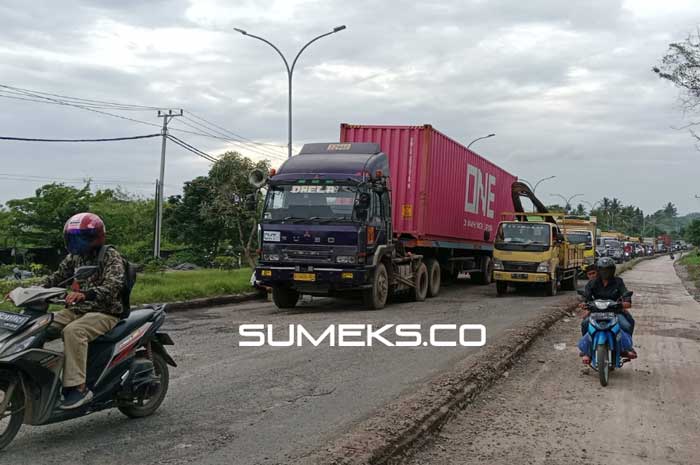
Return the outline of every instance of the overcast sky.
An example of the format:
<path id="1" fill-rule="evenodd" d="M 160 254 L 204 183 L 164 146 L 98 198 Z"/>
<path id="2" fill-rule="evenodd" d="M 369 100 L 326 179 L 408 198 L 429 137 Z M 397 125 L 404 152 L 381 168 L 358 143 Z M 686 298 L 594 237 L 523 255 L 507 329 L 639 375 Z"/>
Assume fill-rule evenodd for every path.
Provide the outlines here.
<path id="1" fill-rule="evenodd" d="M 406 2 L 402 1 L 86 0 L 3 0 L 0 4 L 0 84 L 89 99 L 162 107 L 178 107 L 252 140 L 272 145 L 231 146 L 225 141 L 182 132 L 172 134 L 213 155 L 232 147 L 248 155 L 274 154 L 274 165 L 286 156 L 287 81 L 280 58 L 267 45 L 234 32 L 236 26 L 267 38 L 292 57 L 305 41 L 344 23 L 348 29 L 312 44 L 299 61 L 294 78 L 294 143 L 298 149 L 304 142 L 337 140 L 340 122 L 375 124 L 430 124 L 463 144 L 493 131 L 498 136 L 476 143 L 472 148 L 514 174 L 533 182 L 548 175 L 558 176 L 542 184 L 537 194 L 548 203 L 557 202 L 552 193 L 568 196 L 582 192 L 590 203 L 608 195 L 652 212 L 672 200 L 682 213 L 699 210 L 700 155 L 687 131 L 673 129 L 687 122 L 678 105 L 678 91 L 651 72 L 672 41 L 681 40 L 700 23 L 698 0 L 594 0 L 575 2 L 548 0 Z M 119 180 L 131 192 L 151 196 L 159 165 L 160 139 L 94 144 L 65 144 L 0 142 L 0 201 L 31 195 L 44 179 L 95 179 L 100 187 Z M 158 132 L 159 128 L 72 107 L 0 98 L 0 136 L 55 138 L 91 138 L 128 136 Z M 166 171 L 166 194 L 176 194 L 184 181 L 207 172 L 209 163 L 170 143 Z M 159 125 L 155 111 L 107 111 Z M 179 119 L 172 127 L 191 131 L 192 120 Z"/>

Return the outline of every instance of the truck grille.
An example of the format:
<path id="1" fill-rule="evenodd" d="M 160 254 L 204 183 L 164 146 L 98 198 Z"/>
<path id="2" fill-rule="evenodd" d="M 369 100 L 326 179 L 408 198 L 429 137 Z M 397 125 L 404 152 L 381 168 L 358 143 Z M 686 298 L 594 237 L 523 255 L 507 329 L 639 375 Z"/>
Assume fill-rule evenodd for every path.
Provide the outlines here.
<path id="1" fill-rule="evenodd" d="M 517 272 L 537 272 L 538 263 L 507 261 L 503 261 L 504 271 Z"/>
<path id="2" fill-rule="evenodd" d="M 302 249 L 292 248 L 286 248 L 282 250 L 283 260 L 301 262 L 317 263 L 321 262 L 326 263 L 331 262 L 333 258 L 333 251 L 332 249 L 316 247 L 306 247 Z"/>

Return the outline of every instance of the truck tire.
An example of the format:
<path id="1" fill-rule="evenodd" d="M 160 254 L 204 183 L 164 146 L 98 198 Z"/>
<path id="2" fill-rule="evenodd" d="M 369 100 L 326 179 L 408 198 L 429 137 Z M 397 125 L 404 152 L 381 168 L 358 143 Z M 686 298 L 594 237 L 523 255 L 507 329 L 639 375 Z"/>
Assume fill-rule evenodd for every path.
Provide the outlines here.
<path id="1" fill-rule="evenodd" d="M 386 304 L 389 292 L 389 280 L 387 271 L 385 265 L 380 262 L 375 269 L 372 279 L 372 287 L 363 291 L 363 299 L 365 307 L 370 310 L 378 310 L 383 308 Z"/>
<path id="2" fill-rule="evenodd" d="M 425 261 L 429 279 L 428 282 L 428 290 L 427 297 L 433 297 L 437 296 L 440 290 L 441 282 L 441 271 L 439 262 L 435 258 L 430 258 Z"/>
<path id="3" fill-rule="evenodd" d="M 548 296 L 553 296 L 557 295 L 558 287 L 558 280 L 555 278 L 548 281 L 550 282 L 545 283 L 545 295 Z"/>
<path id="4" fill-rule="evenodd" d="M 283 287 L 273 287 L 272 292 L 273 301 L 276 306 L 281 309 L 294 308 L 299 300 L 299 293 L 295 290 L 289 288 Z"/>
<path id="5" fill-rule="evenodd" d="M 572 276 L 562 281 L 562 286 L 561 286 L 563 290 L 576 290 L 577 280 L 577 272 L 574 272 Z"/>
<path id="6" fill-rule="evenodd" d="M 487 285 L 491 284 L 492 280 L 493 272 L 493 262 L 490 256 L 486 256 L 482 261 L 481 271 L 473 273 L 471 273 L 472 279 L 476 284 L 483 285 Z"/>
<path id="7" fill-rule="evenodd" d="M 505 281 L 496 281 L 496 287 L 497 295 L 499 296 L 503 296 L 507 294 L 508 288 L 508 283 Z"/>
<path id="8" fill-rule="evenodd" d="M 421 262 L 414 276 L 413 300 L 417 302 L 421 302 L 425 300 L 428 292 L 428 282 L 429 282 L 427 269 L 426 264 Z"/>

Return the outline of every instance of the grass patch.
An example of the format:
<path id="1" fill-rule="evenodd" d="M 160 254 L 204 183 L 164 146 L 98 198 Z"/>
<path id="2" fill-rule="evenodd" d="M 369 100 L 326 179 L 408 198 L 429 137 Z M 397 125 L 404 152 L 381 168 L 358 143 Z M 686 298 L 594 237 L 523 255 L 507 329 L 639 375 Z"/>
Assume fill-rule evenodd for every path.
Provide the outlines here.
<path id="1" fill-rule="evenodd" d="M 235 294 L 252 290 L 250 283 L 251 273 L 250 269 L 245 268 L 236 270 L 216 270 L 206 269 L 187 271 L 172 271 L 155 273 L 139 274 L 131 298 L 131 303 L 135 305 L 160 302 L 169 302 L 187 300 L 198 298 Z"/>
<path id="2" fill-rule="evenodd" d="M 251 269 L 244 268 L 236 270 L 220 270 L 204 269 L 188 271 L 173 271 L 139 274 L 131 296 L 131 305 L 138 305 L 152 303 L 170 302 L 241 293 L 252 290 L 250 285 Z M 9 281 L 0 280 L 0 296 L 4 296 L 8 292 L 19 286 L 29 286 L 34 284 L 39 280 Z M 0 310 L 8 311 L 17 309 L 9 302 L 0 304 Z"/>
<path id="3" fill-rule="evenodd" d="M 692 252 L 682 257 L 679 262 L 686 267 L 689 276 L 694 282 L 695 280 L 696 285 L 700 284 L 700 254 L 697 250 L 696 252 Z"/>

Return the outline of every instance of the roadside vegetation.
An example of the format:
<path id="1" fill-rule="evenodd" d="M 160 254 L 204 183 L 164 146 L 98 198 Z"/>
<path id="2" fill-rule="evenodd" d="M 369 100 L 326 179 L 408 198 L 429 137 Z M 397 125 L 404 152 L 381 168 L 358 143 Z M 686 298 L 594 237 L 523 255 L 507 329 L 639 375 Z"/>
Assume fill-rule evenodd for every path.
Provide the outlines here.
<path id="1" fill-rule="evenodd" d="M 232 270 L 204 269 L 185 271 L 170 271 L 143 273 L 139 274 L 131 298 L 132 305 L 138 305 L 152 303 L 170 302 L 242 293 L 252 289 L 250 283 L 251 269 L 247 268 Z M 20 286 L 30 286 L 38 283 L 38 278 L 20 281 L 6 280 L 0 280 L 0 296 L 3 296 L 13 289 Z M 0 303 L 0 310 L 15 310 L 14 306 L 10 302 Z"/>
<path id="2" fill-rule="evenodd" d="M 681 258 L 679 262 L 687 268 L 688 274 L 691 279 L 696 283 L 696 285 L 700 286 L 700 249 L 695 249 L 694 251 L 688 254 Z"/>

